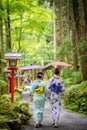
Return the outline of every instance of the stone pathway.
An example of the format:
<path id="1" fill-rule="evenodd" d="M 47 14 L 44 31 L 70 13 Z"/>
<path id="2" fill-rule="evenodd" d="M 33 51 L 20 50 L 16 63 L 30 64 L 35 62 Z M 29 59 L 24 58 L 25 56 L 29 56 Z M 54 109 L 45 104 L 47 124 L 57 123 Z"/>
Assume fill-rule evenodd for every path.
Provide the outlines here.
<path id="1" fill-rule="evenodd" d="M 56 129 L 61 130 L 87 130 L 87 118 L 82 115 L 74 113 L 69 112 L 67 109 L 62 109 L 61 111 L 59 123 L 59 127 L 58 128 L 54 128 L 52 125 L 52 120 L 50 110 L 50 105 L 48 101 L 47 101 L 45 105 L 44 115 L 43 122 L 43 126 L 39 128 L 34 128 L 34 120 L 32 119 L 30 126 L 25 126 L 20 130 L 36 130 L 34 129 L 45 130 L 43 129 L 48 130 L 53 130 L 55 129 L 58 130 Z M 32 112 L 32 102 L 30 105 L 30 109 Z"/>

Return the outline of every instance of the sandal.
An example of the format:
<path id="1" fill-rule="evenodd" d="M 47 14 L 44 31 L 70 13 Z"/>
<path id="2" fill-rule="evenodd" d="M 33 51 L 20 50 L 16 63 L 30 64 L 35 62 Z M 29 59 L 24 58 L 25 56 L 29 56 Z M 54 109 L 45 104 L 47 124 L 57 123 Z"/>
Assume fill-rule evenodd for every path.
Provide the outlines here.
<path id="1" fill-rule="evenodd" d="M 44 125 L 40 123 L 39 125 L 40 127 Z"/>
<path id="2" fill-rule="evenodd" d="M 51 124 L 54 125 L 55 125 L 55 123 Z"/>
<path id="3" fill-rule="evenodd" d="M 39 128 L 39 124 L 37 124 L 36 123 L 35 128 Z"/>
<path id="4" fill-rule="evenodd" d="M 58 125 L 54 125 L 54 128 L 58 128 L 59 126 Z"/>
<path id="5" fill-rule="evenodd" d="M 59 126 L 59 125 L 56 121 L 54 124 L 54 128 L 58 128 Z"/>
<path id="6" fill-rule="evenodd" d="M 43 125 L 40 121 L 39 124 L 40 127 L 43 126 Z"/>

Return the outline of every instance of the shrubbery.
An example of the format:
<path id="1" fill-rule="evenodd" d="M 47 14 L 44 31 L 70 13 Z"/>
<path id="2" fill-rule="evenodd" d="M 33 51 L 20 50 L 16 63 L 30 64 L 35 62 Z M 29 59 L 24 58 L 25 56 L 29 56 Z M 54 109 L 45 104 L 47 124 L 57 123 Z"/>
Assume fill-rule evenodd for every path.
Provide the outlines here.
<path id="1" fill-rule="evenodd" d="M 9 95 L 3 95 L 0 99 L 0 120 L 3 119 L 13 120 L 16 119 L 20 120 L 21 123 L 22 121 L 22 125 L 24 121 L 24 123 L 28 123 L 26 122 L 29 121 L 31 118 L 31 113 L 29 111 L 28 103 L 24 102 L 26 103 L 22 102 L 21 103 L 17 102 L 12 103 L 11 104 Z"/>
<path id="2" fill-rule="evenodd" d="M 61 69 L 61 71 L 60 75 L 63 79 L 72 78 L 73 70 L 73 68 L 71 67 L 65 67 Z"/>
<path id="3" fill-rule="evenodd" d="M 5 94 L 0 97 L 0 125 L 2 129 L 4 124 L 4 123 L 11 128 L 12 126 L 12 130 L 16 130 L 14 129 L 20 130 L 18 129 L 22 126 L 19 125 L 23 124 L 24 125 L 28 123 L 29 124 L 31 117 L 32 116 L 29 110 L 29 106 L 28 102 L 22 102 L 21 99 L 21 94 L 22 90 L 17 89 L 15 90 L 14 103 L 11 103 L 11 95 Z"/>
<path id="4" fill-rule="evenodd" d="M 68 78 L 64 80 L 64 83 L 66 87 L 70 87 L 73 83 L 74 85 L 73 80 L 72 78 Z"/>
<path id="5" fill-rule="evenodd" d="M 82 113 L 87 116 L 87 81 L 85 81 L 81 83 L 76 85 L 72 85 L 72 86 L 67 88 L 63 97 L 63 102 L 66 107 L 71 110 L 77 112 Z"/>
<path id="6" fill-rule="evenodd" d="M 1 79 L 0 80 L 0 96 L 3 94 L 7 93 L 7 83 Z"/>
<path id="7" fill-rule="evenodd" d="M 73 72 L 73 79 L 74 83 L 81 83 L 82 81 L 82 76 L 81 71 L 76 71 L 78 72 Z"/>

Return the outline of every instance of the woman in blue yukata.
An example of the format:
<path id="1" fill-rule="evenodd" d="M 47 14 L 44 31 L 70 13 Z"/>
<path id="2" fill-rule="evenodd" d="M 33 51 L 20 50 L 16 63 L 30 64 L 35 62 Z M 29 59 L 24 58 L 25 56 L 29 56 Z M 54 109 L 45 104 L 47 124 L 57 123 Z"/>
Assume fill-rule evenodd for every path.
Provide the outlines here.
<path id="1" fill-rule="evenodd" d="M 50 101 L 51 106 L 51 110 L 53 122 L 53 124 L 55 128 L 58 127 L 58 123 L 61 109 L 61 98 L 65 90 L 65 87 L 63 81 L 59 76 L 60 72 L 58 68 L 55 68 L 54 71 L 54 76 L 51 77 L 48 82 L 48 97 Z"/>
<path id="2" fill-rule="evenodd" d="M 32 87 L 31 93 L 33 97 L 33 113 L 34 119 L 36 124 L 35 125 L 36 128 L 39 128 L 42 124 L 41 125 L 43 118 L 43 114 L 44 108 L 46 97 L 47 90 L 46 89 L 46 84 L 44 80 L 43 82 L 43 73 L 42 72 L 38 72 L 37 77 L 37 79 L 33 82 Z"/>

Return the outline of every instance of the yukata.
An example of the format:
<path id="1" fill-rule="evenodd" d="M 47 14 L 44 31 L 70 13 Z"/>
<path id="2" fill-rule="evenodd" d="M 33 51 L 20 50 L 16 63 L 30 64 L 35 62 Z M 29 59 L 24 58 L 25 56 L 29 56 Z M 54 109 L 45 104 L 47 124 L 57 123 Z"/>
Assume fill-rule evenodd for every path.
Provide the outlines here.
<path id="1" fill-rule="evenodd" d="M 48 94 L 50 98 L 51 110 L 53 123 L 58 122 L 61 109 L 61 98 L 64 92 L 65 88 L 64 84 L 62 79 L 58 77 L 52 77 L 49 79 L 48 88 Z M 61 86 L 61 90 L 57 92 L 55 91 L 53 91 L 52 86 L 53 83 L 57 85 Z"/>
<path id="2" fill-rule="evenodd" d="M 35 80 L 33 83 L 31 92 L 33 96 L 33 112 L 34 116 L 33 114 L 35 122 L 37 123 L 41 123 L 43 119 L 43 114 L 44 108 L 46 97 L 47 90 L 46 89 L 46 83 L 44 81 L 40 80 Z"/>

